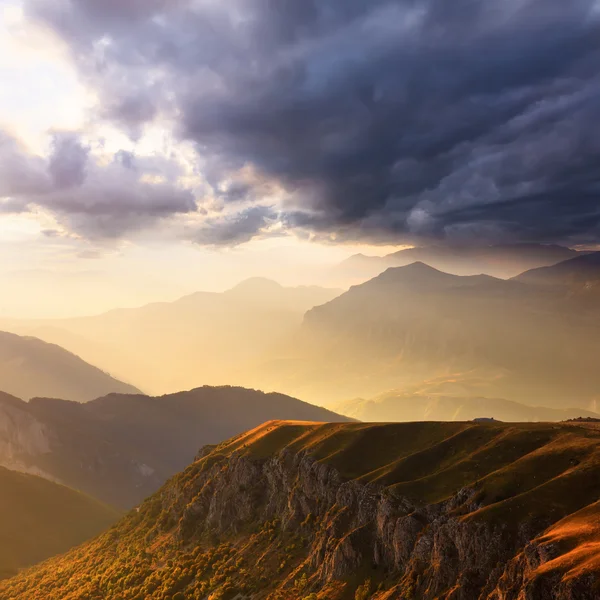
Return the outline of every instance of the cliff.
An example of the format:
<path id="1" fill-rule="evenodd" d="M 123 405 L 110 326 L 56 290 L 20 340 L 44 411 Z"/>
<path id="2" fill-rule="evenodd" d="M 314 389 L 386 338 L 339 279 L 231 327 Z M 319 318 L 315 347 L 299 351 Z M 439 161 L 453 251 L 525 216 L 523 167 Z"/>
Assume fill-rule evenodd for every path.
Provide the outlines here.
<path id="1" fill-rule="evenodd" d="M 582 600 L 600 597 L 598 501 L 600 490 L 599 432 L 594 428 L 563 424 L 517 425 L 458 423 L 417 423 L 384 425 L 271 422 L 222 444 L 205 448 L 193 463 L 106 535 L 74 552 L 33 570 L 0 586 L 0 596 L 17 599 L 194 599 L 341 599 L 554 600 Z"/>

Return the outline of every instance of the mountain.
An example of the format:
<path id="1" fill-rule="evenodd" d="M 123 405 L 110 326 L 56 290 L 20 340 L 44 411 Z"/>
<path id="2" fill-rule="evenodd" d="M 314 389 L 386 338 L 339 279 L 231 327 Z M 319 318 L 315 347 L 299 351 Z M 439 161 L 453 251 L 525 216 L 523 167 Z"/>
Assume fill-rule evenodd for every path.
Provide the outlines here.
<path id="1" fill-rule="evenodd" d="M 50 396 L 61 397 L 82 402 L 113 392 L 124 393 L 139 393 L 136 388 L 115 379 L 103 371 L 87 363 L 77 356 L 56 345 L 44 342 L 32 337 L 23 337 L 10 333 L 0 332 L 0 389 L 10 394 L 26 398 L 44 394 Z"/>
<path id="2" fill-rule="evenodd" d="M 267 279 L 250 279 L 223 293 L 199 292 L 169 303 L 155 303 L 138 308 L 114 310 L 98 316 L 71 319 L 36 321 L 12 321 L 4 323 L 4 327 L 16 333 L 34 335 L 47 341 L 59 344 L 87 360 L 128 381 L 134 381 L 147 392 L 159 394 L 206 385 L 247 384 L 240 371 L 300 326 L 305 311 L 338 296 L 343 290 L 308 287 L 287 288 Z M 38 395 L 50 393 L 41 391 Z"/>
<path id="3" fill-rule="evenodd" d="M 0 597 L 18 600 L 61 600 L 70 599 L 137 600 L 228 599 L 343 600 L 444 599 L 466 600 L 591 600 L 598 597 L 600 578 L 600 432 L 594 424 L 485 424 L 461 423 L 355 424 L 272 422 L 199 453 L 195 462 L 104 535 L 75 550 L 0 584 Z"/>
<path id="4" fill-rule="evenodd" d="M 80 490 L 114 506 L 129 508 L 137 504 L 190 462 L 201 445 L 216 443 L 272 418 L 323 421 L 342 421 L 346 418 L 326 410 L 280 394 L 269 394 L 247 389 L 227 387 L 205 388 L 159 397 L 112 394 L 84 404 L 37 397 L 28 403 L 7 395 L 0 395 L 0 465 L 17 470 L 37 474 Z"/>
<path id="5" fill-rule="evenodd" d="M 21 569 L 68 550 L 95 536 L 117 521 L 120 515 L 117 511 L 85 495 L 63 486 L 37 476 L 14 472 L 0 467 L 0 579 L 15 574 Z"/>
<path id="6" fill-rule="evenodd" d="M 488 417 L 505 422 L 544 422 L 561 421 L 579 417 L 600 419 L 600 414 L 576 408 L 549 408 L 537 406 L 530 406 L 507 400 L 497 398 L 427 395 L 416 393 L 408 393 L 404 391 L 389 392 L 369 400 L 361 399 L 349 400 L 340 404 L 335 408 L 341 413 L 365 422 L 445 421 L 465 421 Z"/>
<path id="7" fill-rule="evenodd" d="M 594 252 L 548 267 L 543 267 L 530 270 L 523 273 L 514 278 L 515 280 L 527 283 L 566 286 L 586 285 L 589 284 L 597 285 L 600 280 L 600 252 Z"/>
<path id="8" fill-rule="evenodd" d="M 406 389 L 434 379 L 450 383 L 470 380 L 477 384 L 450 395 L 504 398 L 529 405 L 579 407 L 594 411 L 600 387 L 600 373 L 596 364 L 600 349 L 600 303 L 589 302 L 582 294 L 566 294 L 561 287 L 536 285 L 517 280 L 504 280 L 485 275 L 459 276 L 444 273 L 422 263 L 414 263 L 406 267 L 391 268 L 375 278 L 308 312 L 298 333 L 277 349 L 256 372 L 260 378 L 251 385 L 280 390 L 315 402 L 332 404 L 354 396 L 371 397 L 393 389 Z"/>
<path id="9" fill-rule="evenodd" d="M 529 269 L 553 265 L 577 257 L 580 252 L 562 246 L 541 244 L 515 244 L 511 245 L 471 246 L 433 246 L 409 248 L 381 257 L 357 254 L 338 265 L 333 275 L 343 281 L 349 281 L 356 284 L 376 276 L 391 267 L 403 267 L 415 262 L 422 262 L 437 269 L 450 273 L 464 276 L 482 274 L 486 274 L 501 278 L 511 278 Z"/>

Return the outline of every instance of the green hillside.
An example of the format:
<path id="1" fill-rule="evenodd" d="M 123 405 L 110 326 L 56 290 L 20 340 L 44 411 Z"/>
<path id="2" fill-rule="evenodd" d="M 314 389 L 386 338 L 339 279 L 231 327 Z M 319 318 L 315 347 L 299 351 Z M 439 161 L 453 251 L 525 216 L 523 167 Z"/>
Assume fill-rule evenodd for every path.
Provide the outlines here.
<path id="1" fill-rule="evenodd" d="M 489 600 L 594 598 L 600 589 L 597 500 L 600 494 L 600 432 L 593 423 L 535 424 L 416 423 L 390 424 L 270 422 L 218 445 L 205 448 L 189 467 L 102 537 L 0 585 L 0 597 L 20 600 L 228 600 L 244 598 L 280 600 L 432 599 Z M 535 590 L 554 589 L 552 597 Z"/>
<path id="2" fill-rule="evenodd" d="M 20 569 L 64 552 L 101 532 L 117 520 L 118 512 L 85 495 L 66 487 L 36 476 L 24 474 L 0 468 L 0 577 L 12 576 Z"/>

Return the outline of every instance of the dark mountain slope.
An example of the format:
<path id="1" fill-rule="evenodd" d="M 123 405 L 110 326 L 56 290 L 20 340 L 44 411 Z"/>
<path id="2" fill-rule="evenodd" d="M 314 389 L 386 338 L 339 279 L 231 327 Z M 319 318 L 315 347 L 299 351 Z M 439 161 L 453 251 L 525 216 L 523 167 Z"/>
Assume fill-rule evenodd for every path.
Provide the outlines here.
<path id="1" fill-rule="evenodd" d="M 530 283 L 541 283 L 555 285 L 563 285 L 584 284 L 591 281 L 596 282 L 600 280 L 600 252 L 596 252 L 565 261 L 553 266 L 538 268 L 527 271 L 514 278 L 515 280 Z"/>
<path id="2" fill-rule="evenodd" d="M 0 389 L 11 394 L 28 399 L 37 395 L 46 395 L 84 402 L 111 392 L 128 393 L 139 393 L 138 389 L 119 381 L 97 368 L 87 363 L 77 356 L 56 345 L 44 342 L 32 337 L 24 337 L 0 331 Z"/>
<path id="3" fill-rule="evenodd" d="M 36 473 L 83 491 L 112 505 L 127 508 L 137 504 L 190 462 L 201 445 L 215 443 L 273 418 L 321 421 L 326 420 L 338 421 L 346 419 L 326 410 L 280 394 L 266 394 L 257 391 L 231 387 L 205 388 L 159 397 L 114 394 L 83 404 L 51 399 L 34 399 L 28 403 L 0 397 L 0 464 L 15 469 Z"/>
<path id="4" fill-rule="evenodd" d="M 20 600 L 138 600 L 247 598 L 293 600 L 397 599 L 496 600 L 591 600 L 598 597 L 600 550 L 597 544 L 597 499 L 600 492 L 600 431 L 571 425 L 520 425 L 456 423 L 418 423 L 390 425 L 281 423 L 271 422 L 222 444 L 204 449 L 195 462 L 109 532 L 88 544 L 0 585 L 0 596 Z"/>
<path id="5" fill-rule="evenodd" d="M 113 509 L 85 495 L 42 478 L 15 472 L 0 467 L 0 578 L 14 575 L 18 570 L 63 552 L 98 534 L 117 521 L 119 514 Z"/>
<path id="6" fill-rule="evenodd" d="M 600 388 L 600 375 L 596 364 L 600 349 L 600 313 L 577 295 L 568 295 L 552 286 L 534 285 L 515 280 L 503 280 L 483 275 L 463 277 L 442 273 L 420 262 L 406 267 L 389 269 L 377 277 L 308 312 L 298 335 L 290 339 L 265 368 L 269 386 L 311 400 L 340 401 L 350 396 L 373 396 L 391 389 L 400 389 L 436 378 L 451 381 L 468 378 L 486 383 L 481 388 L 460 394 L 505 398 L 530 405 L 583 407 L 592 410 Z M 267 386 L 262 380 L 254 385 Z"/>

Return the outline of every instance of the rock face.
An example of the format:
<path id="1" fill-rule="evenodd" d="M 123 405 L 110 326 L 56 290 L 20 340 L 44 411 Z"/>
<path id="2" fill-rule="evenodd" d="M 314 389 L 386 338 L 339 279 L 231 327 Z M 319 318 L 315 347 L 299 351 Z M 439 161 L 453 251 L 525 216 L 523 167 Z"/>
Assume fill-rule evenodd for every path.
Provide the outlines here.
<path id="1" fill-rule="evenodd" d="M 371 569 L 376 577 L 398 582 L 376 598 L 405 598 L 471 600 L 476 598 L 492 600 L 575 599 L 598 599 L 599 572 L 562 583 L 559 574 L 530 582 L 531 576 L 554 557 L 542 544 L 528 541 L 541 529 L 532 523 L 523 523 L 513 533 L 503 526 L 463 520 L 460 515 L 479 510 L 473 489 L 462 489 L 446 501 L 435 505 L 420 506 L 384 487 L 345 481 L 333 467 L 317 462 L 309 456 L 282 452 L 279 456 L 259 463 L 241 455 L 229 457 L 226 470 L 220 461 L 183 494 L 167 495 L 164 499 L 174 517 L 181 516 L 178 534 L 183 544 L 208 534 L 227 540 L 239 534 L 249 522 L 281 521 L 282 532 L 294 532 L 302 527 L 310 543 L 307 554 L 314 587 L 319 589 L 332 582 L 348 580 L 358 571 Z"/>
<path id="2" fill-rule="evenodd" d="M 16 599 L 100 598 L 114 600 L 175 598 L 174 590 L 191 599 L 242 597 L 277 600 L 407 599 L 432 600 L 582 600 L 600 597 L 600 534 L 598 430 L 568 425 L 521 425 L 457 423 L 421 423 L 384 425 L 271 422 L 222 444 L 202 449 L 194 463 L 166 485 L 112 531 L 82 549 L 8 582 L 0 593 Z M 96 580 L 94 592 L 76 596 L 76 580 Z"/>
<path id="3" fill-rule="evenodd" d="M 48 479 L 56 479 L 40 468 L 28 463 L 26 457 L 44 455 L 51 451 L 51 433 L 46 425 L 22 409 L 23 403 L 18 399 L 2 393 L 0 401 L 0 466 L 23 472 L 41 475 Z"/>

